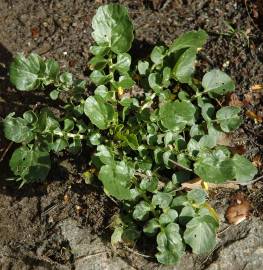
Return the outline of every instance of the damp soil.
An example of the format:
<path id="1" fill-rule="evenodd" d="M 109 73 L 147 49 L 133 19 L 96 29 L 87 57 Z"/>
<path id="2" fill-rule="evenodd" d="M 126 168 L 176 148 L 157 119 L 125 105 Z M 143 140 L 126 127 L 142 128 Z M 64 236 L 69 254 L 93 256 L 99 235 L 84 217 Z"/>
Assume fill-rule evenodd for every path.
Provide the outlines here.
<path id="1" fill-rule="evenodd" d="M 199 56 L 198 64 L 203 72 L 215 67 L 222 69 L 236 81 L 236 95 L 241 100 L 245 99 L 253 85 L 263 83 L 263 13 L 261 1 L 235 0 L 230 1 L 220 0 L 144 0 L 124 1 L 50 0 L 0 0 L 0 117 L 4 117 L 11 112 L 21 113 L 29 107 L 35 108 L 47 105 L 55 110 L 59 104 L 52 102 L 42 93 L 24 93 L 15 91 L 8 81 L 8 67 L 13 56 L 19 52 L 29 53 L 35 52 L 45 57 L 55 58 L 63 68 L 69 70 L 79 78 L 86 78 L 87 63 L 90 57 L 89 48 L 92 43 L 91 34 L 91 20 L 97 8 L 102 4 L 110 2 L 119 2 L 127 6 L 131 17 L 135 25 L 136 38 L 131 52 L 138 57 L 147 57 L 154 44 L 169 44 L 180 34 L 186 31 L 201 28 L 209 33 L 209 41 Z M 152 249 L 148 239 L 141 241 L 135 249 L 129 250 L 123 248 L 116 251 L 109 248 L 110 231 L 109 227 L 113 215 L 119 211 L 118 205 L 107 197 L 99 185 L 86 185 L 80 175 L 88 167 L 85 151 L 74 157 L 63 154 L 54 157 L 52 169 L 47 181 L 18 189 L 16 184 L 7 180 L 10 176 L 8 161 L 14 146 L 9 144 L 0 132 L 0 157 L 5 157 L 0 162 L 0 269 L 111 269 L 99 264 L 79 266 L 72 242 L 60 225 L 71 220 L 75 227 L 84 229 L 93 236 L 98 237 L 103 245 L 107 246 L 107 260 L 118 255 L 123 261 L 116 264 L 112 269 L 166 269 L 158 266 L 152 257 Z M 216 250 L 205 257 L 187 256 L 180 265 L 180 269 L 229 269 L 231 268 L 213 268 L 224 253 L 224 248 L 249 236 L 263 217 L 263 181 L 258 181 L 252 185 L 239 187 L 235 189 L 229 187 L 215 190 L 211 193 L 211 202 L 219 212 L 224 226 L 224 212 L 233 193 L 242 191 L 251 202 L 253 209 L 250 219 L 240 226 L 223 232 Z M 252 111 L 262 118 L 263 114 L 262 95 L 255 93 L 243 108 L 245 122 L 231 139 L 235 145 L 241 147 L 244 154 L 252 160 L 256 159 L 259 170 L 258 176 L 262 175 L 263 132 L 262 123 L 246 115 L 246 111 Z M 237 263 L 232 269 L 255 269 L 244 267 L 245 261 L 243 265 Z M 148 254 L 149 258 L 141 255 Z"/>

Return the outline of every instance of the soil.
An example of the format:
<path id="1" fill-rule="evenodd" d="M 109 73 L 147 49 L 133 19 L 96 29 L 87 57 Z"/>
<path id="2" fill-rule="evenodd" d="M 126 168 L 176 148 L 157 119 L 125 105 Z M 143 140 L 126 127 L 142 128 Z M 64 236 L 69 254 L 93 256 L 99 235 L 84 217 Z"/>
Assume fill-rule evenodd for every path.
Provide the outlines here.
<path id="1" fill-rule="evenodd" d="M 217 248 L 209 255 L 198 257 L 188 253 L 177 267 L 163 267 L 156 264 L 153 258 L 146 258 L 142 256 L 146 251 L 147 241 L 139 244 L 135 250 L 120 249 L 112 250 L 109 244 L 109 227 L 112 216 L 118 211 L 118 205 L 105 196 L 99 186 L 86 185 L 80 175 L 87 168 L 85 152 L 73 158 L 65 154 L 54 157 L 53 167 L 48 180 L 44 183 L 18 188 L 16 184 L 6 179 L 10 177 L 8 166 L 8 160 L 14 146 L 9 144 L 0 132 L 0 156 L 6 156 L 0 162 L 0 269 L 75 269 L 80 270 L 99 269 L 137 269 L 141 270 L 154 269 L 179 269 L 183 270 L 204 269 L 263 269 L 262 253 L 263 247 L 263 180 L 248 186 L 238 186 L 237 190 L 230 187 L 216 189 L 211 192 L 211 201 L 220 214 L 221 225 Z M 155 43 L 169 44 L 181 33 L 194 29 L 202 28 L 209 33 L 209 41 L 199 56 L 199 64 L 204 72 L 213 67 L 220 67 L 236 80 L 236 95 L 241 100 L 247 100 L 252 86 L 263 83 L 263 38 L 262 7 L 260 1 L 237 0 L 161 0 L 135 1 L 121 0 L 120 2 L 128 7 L 135 26 L 136 38 L 132 50 L 138 57 L 146 57 Z M 118 1 L 56 0 L 0 0 L 0 117 L 4 117 L 9 113 L 14 111 L 19 114 L 29 107 L 48 105 L 55 108 L 57 103 L 50 103 L 43 94 L 17 92 L 8 82 L 8 67 L 13 55 L 19 52 L 35 52 L 43 56 L 57 59 L 62 67 L 74 73 L 80 78 L 85 78 L 91 42 L 91 20 L 97 7 L 105 3 Z M 246 112 L 251 111 L 257 114 L 262 120 L 263 110 L 262 96 L 259 92 L 253 94 L 243 107 L 245 122 L 232 138 L 232 143 L 239 146 L 247 157 L 257 162 L 260 177 L 262 173 L 263 134 L 262 121 L 255 122 Z M 251 217 L 237 226 L 228 227 L 223 216 L 232 194 L 241 190 L 251 202 L 253 209 Z M 226 22 L 235 29 L 230 33 Z"/>

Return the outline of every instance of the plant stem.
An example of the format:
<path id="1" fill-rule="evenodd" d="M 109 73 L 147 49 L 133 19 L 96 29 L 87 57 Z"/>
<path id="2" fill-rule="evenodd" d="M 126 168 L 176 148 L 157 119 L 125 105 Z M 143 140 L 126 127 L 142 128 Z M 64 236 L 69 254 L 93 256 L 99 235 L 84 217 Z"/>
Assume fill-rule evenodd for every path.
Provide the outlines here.
<path id="1" fill-rule="evenodd" d="M 149 107 L 147 106 L 151 104 L 153 99 L 155 98 L 156 94 L 157 93 L 153 93 L 150 97 L 150 100 L 147 101 L 142 105 L 141 110 L 142 112 L 145 108 Z"/>
<path id="2" fill-rule="evenodd" d="M 56 135 L 62 137 L 67 136 L 69 138 L 74 138 L 78 137 L 81 141 L 82 140 L 86 139 L 86 136 L 85 135 L 70 133 L 64 133 L 60 131 L 54 131 L 54 135 Z"/>
<path id="3" fill-rule="evenodd" d="M 188 171 L 192 172 L 192 169 L 190 169 L 178 163 L 173 160 L 169 159 L 169 161 L 175 165 L 184 169 Z"/>

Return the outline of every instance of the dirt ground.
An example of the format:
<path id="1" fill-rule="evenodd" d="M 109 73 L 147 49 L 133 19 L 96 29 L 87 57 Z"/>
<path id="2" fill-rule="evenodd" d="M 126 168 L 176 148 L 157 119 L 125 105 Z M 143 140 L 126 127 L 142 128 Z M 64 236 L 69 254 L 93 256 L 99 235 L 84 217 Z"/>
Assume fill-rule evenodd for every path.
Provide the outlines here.
<path id="1" fill-rule="evenodd" d="M 45 183 L 26 186 L 19 190 L 14 183 L 5 180 L 10 176 L 8 162 L 13 145 L 3 160 L 0 160 L 0 270 L 19 270 L 74 269 L 78 270 L 163 269 L 194 270 L 202 269 L 219 270 L 263 269 L 263 181 L 258 181 L 252 185 L 235 188 L 223 188 L 214 190 L 211 194 L 211 202 L 220 214 L 221 223 L 218 244 L 212 253 L 201 257 L 187 254 L 177 267 L 163 267 L 156 264 L 153 258 L 146 258 L 140 255 L 148 252 L 144 248 L 150 243 L 141 242 L 135 250 L 120 249 L 113 251 L 110 246 L 108 225 L 113 214 L 118 211 L 118 206 L 106 197 L 99 187 L 86 185 L 81 178 L 81 174 L 87 166 L 84 152 L 75 157 L 62 154 L 54 158 L 53 167 L 48 179 Z M 135 25 L 136 38 L 132 50 L 138 56 L 147 56 L 153 44 L 160 43 L 170 44 L 173 39 L 185 31 L 201 28 L 209 33 L 209 41 L 199 56 L 199 63 L 204 71 L 217 66 L 236 80 L 236 94 L 239 99 L 247 99 L 252 85 L 263 83 L 263 11 L 259 1 L 239 0 L 160 0 L 136 1 L 120 0 L 119 2 L 126 5 Z M 42 105 L 57 106 L 42 94 L 16 92 L 8 82 L 8 66 L 13 56 L 18 52 L 36 52 L 42 56 L 56 58 L 62 67 L 69 70 L 81 78 L 85 78 L 91 40 L 91 20 L 97 7 L 105 3 L 118 1 L 56 0 L 0 0 L 0 118 L 13 111 L 19 114 L 30 106 Z M 262 123 L 263 111 L 262 95 L 255 92 L 243 108 L 245 122 L 232 139 L 250 159 L 256 161 L 260 172 L 258 176 L 262 175 L 263 133 Z M 224 216 L 231 195 L 238 191 L 244 192 L 252 204 L 253 210 L 250 218 L 237 226 L 227 226 Z M 0 132 L 0 158 L 9 144 Z M 255 113 L 259 119 L 257 123 L 248 111 Z M 231 32 L 228 23 L 233 27 Z"/>

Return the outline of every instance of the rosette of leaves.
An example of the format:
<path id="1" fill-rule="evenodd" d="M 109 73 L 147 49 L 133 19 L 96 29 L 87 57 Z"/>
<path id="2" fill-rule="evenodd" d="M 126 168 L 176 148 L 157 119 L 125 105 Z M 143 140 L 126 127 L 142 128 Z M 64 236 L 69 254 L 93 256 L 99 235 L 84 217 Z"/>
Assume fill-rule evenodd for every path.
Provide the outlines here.
<path id="1" fill-rule="evenodd" d="M 202 254 L 210 251 L 216 245 L 216 232 L 219 222 L 216 214 L 207 201 L 208 194 L 202 188 L 185 191 L 181 188 L 181 184 L 198 176 L 205 182 L 219 183 L 235 179 L 245 184 L 254 178 L 257 171 L 248 159 L 232 152 L 227 147 L 218 144 L 221 135 L 235 131 L 242 123 L 240 108 L 230 106 L 220 107 L 216 100 L 235 89 L 234 81 L 225 73 L 217 69 L 213 69 L 207 72 L 200 81 L 195 78 L 195 66 L 199 50 L 206 42 L 207 34 L 202 30 L 188 32 L 178 37 L 169 47 L 163 46 L 155 46 L 149 59 L 140 60 L 134 69 L 131 64 L 133 58 L 128 52 L 131 47 L 133 39 L 133 27 L 125 7 L 115 4 L 109 4 L 99 8 L 92 21 L 93 37 L 96 43 L 91 49 L 92 57 L 89 62 L 91 83 L 95 84 L 96 88 L 93 94 L 88 96 L 85 92 L 85 81 L 75 81 L 70 73 L 60 71 L 55 60 L 46 60 L 32 53 L 27 58 L 22 55 L 16 57 L 10 68 L 10 80 L 21 91 L 31 91 L 44 88 L 48 90 L 52 86 L 51 99 L 57 99 L 63 91 L 68 91 L 72 98 L 67 99 L 60 117 L 54 115 L 50 109 L 42 108 L 39 112 L 27 111 L 21 117 L 10 114 L 3 120 L 3 128 L 6 138 L 20 145 L 11 157 L 10 167 L 16 177 L 22 184 L 45 180 L 51 167 L 50 155 L 65 150 L 77 155 L 82 149 L 83 143 L 90 149 L 87 161 L 96 167 L 98 178 L 102 184 L 106 194 L 120 201 L 122 206 L 121 215 L 111 239 L 114 245 L 121 241 L 135 241 L 143 234 L 155 239 L 157 252 L 156 257 L 159 262 L 165 264 L 175 264 L 185 252 L 186 246 L 190 246 L 195 254 Z M 143 96 L 132 95 L 127 92 L 135 83 L 131 76 L 138 76 L 139 86 L 143 88 Z"/>

